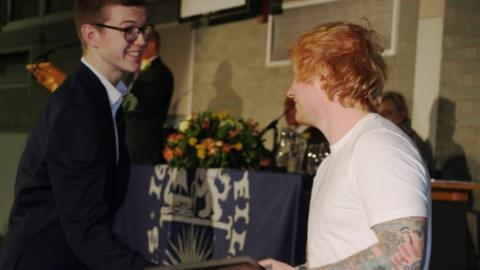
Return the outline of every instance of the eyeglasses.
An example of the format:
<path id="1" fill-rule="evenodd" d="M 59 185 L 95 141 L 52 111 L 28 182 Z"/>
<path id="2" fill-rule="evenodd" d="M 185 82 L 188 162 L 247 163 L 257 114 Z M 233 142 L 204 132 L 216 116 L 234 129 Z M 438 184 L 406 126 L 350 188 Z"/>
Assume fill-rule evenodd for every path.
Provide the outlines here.
<path id="1" fill-rule="evenodd" d="M 137 39 L 139 34 L 142 33 L 144 39 L 148 39 L 148 38 L 153 31 L 153 25 L 149 24 L 146 25 L 141 27 L 133 26 L 131 26 L 123 28 L 103 24 L 99 23 L 94 23 L 95 26 L 107 28 L 115 30 L 122 32 L 124 32 L 124 36 L 125 40 L 129 43 L 133 43 Z"/>

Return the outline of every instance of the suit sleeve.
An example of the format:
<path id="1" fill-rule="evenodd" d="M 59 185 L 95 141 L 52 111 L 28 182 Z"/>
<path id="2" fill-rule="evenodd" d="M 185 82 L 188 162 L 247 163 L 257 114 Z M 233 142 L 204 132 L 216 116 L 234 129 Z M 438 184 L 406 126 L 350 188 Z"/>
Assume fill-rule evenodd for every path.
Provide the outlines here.
<path id="1" fill-rule="evenodd" d="M 112 232 L 112 219 L 108 206 L 106 185 L 107 177 L 107 145 L 103 144 L 104 140 L 102 136 L 108 136 L 100 129 L 94 112 L 85 107 L 76 107 L 63 110 L 54 121 L 50 131 L 47 154 L 47 161 L 48 171 L 53 189 L 58 214 L 69 246 L 82 263 L 89 269 L 143 269 L 149 264 L 146 260 L 118 241 Z"/>

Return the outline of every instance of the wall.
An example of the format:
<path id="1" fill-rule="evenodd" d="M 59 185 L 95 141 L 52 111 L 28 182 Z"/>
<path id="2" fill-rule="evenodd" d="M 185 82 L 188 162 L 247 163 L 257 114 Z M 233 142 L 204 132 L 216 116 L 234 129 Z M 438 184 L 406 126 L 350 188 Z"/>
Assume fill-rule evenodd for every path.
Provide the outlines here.
<path id="1" fill-rule="evenodd" d="M 193 37 L 194 33 L 189 24 L 170 24 L 166 25 L 158 25 L 157 28 L 161 37 L 160 57 L 171 70 L 174 75 L 174 91 L 171 102 L 169 111 L 170 125 L 175 123 L 175 121 L 188 115 L 191 114 L 191 97 L 193 84 L 192 80 L 193 76 L 193 56 L 194 50 Z"/>
<path id="2" fill-rule="evenodd" d="M 398 50 L 396 55 L 385 59 L 391 71 L 385 89 L 400 92 L 405 96 L 411 112 L 413 108 L 413 97 L 419 98 L 415 108 L 414 125 L 424 138 L 429 138 L 434 144 L 434 150 L 438 155 L 438 168 L 444 170 L 446 164 L 458 164 L 458 153 L 465 153 L 467 167 L 455 169 L 459 179 L 466 179 L 461 173 L 469 172 L 472 179 L 480 179 L 480 152 L 479 139 L 476 133 L 479 129 L 480 78 L 478 74 L 480 59 L 480 2 L 475 0 L 450 0 L 446 1 L 418 0 L 401 1 Z M 255 118 L 263 126 L 282 112 L 282 101 L 292 79 L 290 67 L 264 67 L 267 25 L 258 23 L 254 19 L 216 26 L 199 28 L 196 33 L 195 48 L 195 62 L 192 111 L 199 111 L 210 109 L 227 109 L 235 115 Z M 449 177 L 452 173 L 447 171 L 443 177 Z"/>
<path id="3" fill-rule="evenodd" d="M 235 115 L 247 118 L 252 117 L 260 122 L 260 126 L 265 126 L 282 112 L 283 100 L 292 79 L 291 67 L 265 67 L 265 60 L 267 33 L 267 24 L 260 24 L 254 19 L 236 22 L 216 26 L 202 27 L 197 30 L 195 44 L 194 87 L 192 111 L 196 111 L 226 109 Z M 385 58 L 390 69 L 389 77 L 385 88 L 403 93 L 411 106 L 412 102 L 415 66 L 416 40 L 419 6 L 419 0 L 402 1 L 400 12 L 399 33 L 399 41 L 397 55 Z M 280 126 L 286 125 L 281 121 Z"/>
<path id="4" fill-rule="evenodd" d="M 234 115 L 246 118 L 251 117 L 260 122 L 261 126 L 265 125 L 271 120 L 282 113 L 284 97 L 292 79 L 291 67 L 284 67 L 266 68 L 265 63 L 266 40 L 267 34 L 267 24 L 260 24 L 254 19 L 214 26 L 198 28 L 196 35 L 196 41 L 194 73 L 194 85 L 192 111 L 197 112 L 205 110 L 228 110 Z"/>
<path id="5" fill-rule="evenodd" d="M 422 0 L 420 3 L 420 10 L 417 35 L 417 46 L 413 103 L 411 112 L 412 122 L 412 126 L 417 133 L 423 138 L 428 139 L 434 151 L 436 143 L 436 138 L 434 130 L 436 130 L 437 115 L 435 107 L 435 102 L 439 95 L 440 83 L 440 72 L 442 57 L 443 23 L 445 0 Z"/>
<path id="6" fill-rule="evenodd" d="M 0 235 L 4 235 L 6 231 L 8 215 L 13 199 L 14 184 L 16 169 L 19 160 L 24 147 L 27 135 L 23 133 L 0 133 L 0 199 Z"/>
<path id="7" fill-rule="evenodd" d="M 440 95 L 438 102 L 438 127 L 436 132 L 438 165 L 442 168 L 449 168 L 449 176 L 461 179 L 469 176 L 460 169 L 451 169 L 452 167 L 468 169 L 470 177 L 476 181 L 480 181 L 480 138 L 478 134 L 480 127 L 480 79 L 479 75 L 480 67 L 480 0 L 447 0 L 445 10 L 443 44 L 443 58 L 441 70 Z M 465 158 L 467 163 L 465 168 Z"/>
<path id="8" fill-rule="evenodd" d="M 403 94 L 410 108 L 412 104 L 414 84 L 415 67 L 416 45 L 419 10 L 419 0 L 410 0 L 406 1 L 401 1 L 400 6 L 399 34 L 398 35 L 397 53 L 394 56 L 384 57 L 390 72 L 384 89 L 387 91 L 395 91 Z"/>

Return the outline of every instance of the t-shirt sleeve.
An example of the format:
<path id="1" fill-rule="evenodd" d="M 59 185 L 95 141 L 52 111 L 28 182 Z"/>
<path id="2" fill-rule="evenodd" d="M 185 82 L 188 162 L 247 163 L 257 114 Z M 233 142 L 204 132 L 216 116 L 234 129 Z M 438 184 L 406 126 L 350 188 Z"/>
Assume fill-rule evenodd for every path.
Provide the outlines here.
<path id="1" fill-rule="evenodd" d="M 354 151 L 351 166 L 351 175 L 366 213 L 368 222 L 370 226 L 396 219 L 413 216 L 427 217 L 430 200 L 430 178 L 423 162 L 416 148 L 406 137 L 391 131 L 383 129 L 370 132 L 359 140 Z"/>

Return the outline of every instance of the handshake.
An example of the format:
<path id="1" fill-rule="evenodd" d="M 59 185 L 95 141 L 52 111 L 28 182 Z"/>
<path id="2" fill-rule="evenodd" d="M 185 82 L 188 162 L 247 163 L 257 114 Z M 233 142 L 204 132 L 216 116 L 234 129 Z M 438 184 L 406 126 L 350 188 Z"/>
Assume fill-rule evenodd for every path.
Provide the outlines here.
<path id="1" fill-rule="evenodd" d="M 271 259 L 265 259 L 257 262 L 250 257 L 246 256 L 241 256 L 239 257 L 235 257 L 205 261 L 196 263 L 183 264 L 148 268 L 145 270 L 292 270 L 297 269 L 302 270 L 303 266 L 296 268 L 294 268 L 284 263 Z"/>

